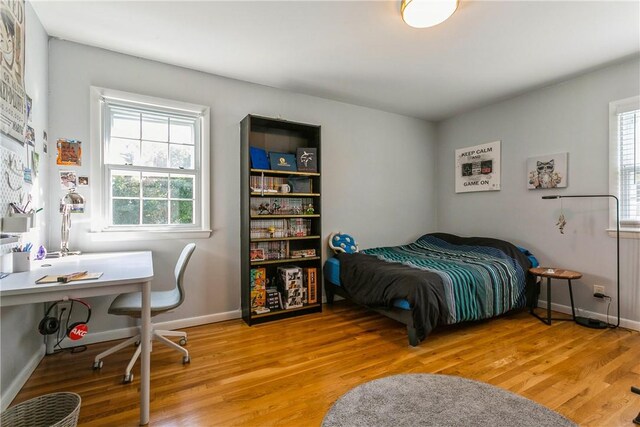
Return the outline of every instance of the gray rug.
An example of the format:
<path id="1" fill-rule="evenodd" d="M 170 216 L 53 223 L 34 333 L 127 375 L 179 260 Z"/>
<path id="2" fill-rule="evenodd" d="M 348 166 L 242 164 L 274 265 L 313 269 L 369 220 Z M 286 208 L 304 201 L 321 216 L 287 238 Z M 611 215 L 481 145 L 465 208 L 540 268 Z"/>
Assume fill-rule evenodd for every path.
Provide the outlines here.
<path id="1" fill-rule="evenodd" d="M 538 427 L 551 426 L 555 427 L 576 426 L 573 422 L 553 411 L 530 400 L 491 385 L 455 376 L 423 374 L 394 375 L 360 385 L 339 398 L 326 415 L 322 423 L 322 427 L 365 426 L 369 427 L 426 426 L 503 426 L 507 427 L 524 426 Z"/>

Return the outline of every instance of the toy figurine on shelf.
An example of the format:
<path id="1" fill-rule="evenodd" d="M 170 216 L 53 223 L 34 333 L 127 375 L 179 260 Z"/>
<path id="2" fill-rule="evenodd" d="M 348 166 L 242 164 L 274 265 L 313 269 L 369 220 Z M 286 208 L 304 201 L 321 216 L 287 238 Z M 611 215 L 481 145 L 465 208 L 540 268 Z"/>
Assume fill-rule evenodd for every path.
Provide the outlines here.
<path id="1" fill-rule="evenodd" d="M 268 232 L 270 237 L 273 238 L 275 237 L 276 227 L 274 226 L 269 226 L 268 228 Z"/>
<path id="2" fill-rule="evenodd" d="M 270 212 L 267 204 L 263 203 L 261 203 L 258 207 L 258 213 L 259 215 L 263 215 L 270 214 Z"/>
<path id="3" fill-rule="evenodd" d="M 304 214 L 309 215 L 310 215 L 314 214 L 315 210 L 314 209 L 313 204 L 309 203 L 304 212 Z"/>
<path id="4" fill-rule="evenodd" d="M 270 214 L 275 215 L 279 214 L 280 208 L 281 210 L 281 205 L 280 205 L 278 200 L 277 199 L 272 203 L 271 207 Z"/>

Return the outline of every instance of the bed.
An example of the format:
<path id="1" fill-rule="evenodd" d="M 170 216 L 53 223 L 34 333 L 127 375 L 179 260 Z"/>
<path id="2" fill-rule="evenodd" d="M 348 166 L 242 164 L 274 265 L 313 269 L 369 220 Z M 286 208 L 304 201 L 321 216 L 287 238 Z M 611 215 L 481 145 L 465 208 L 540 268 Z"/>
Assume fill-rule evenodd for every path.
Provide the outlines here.
<path id="1" fill-rule="evenodd" d="M 535 278 L 527 272 L 529 268 L 539 264 L 529 251 L 502 240 L 476 237 L 467 238 L 443 233 L 433 233 L 424 235 L 409 245 L 374 248 L 351 254 L 341 253 L 327 260 L 323 269 L 327 302 L 331 304 L 336 294 L 406 324 L 410 344 L 415 347 L 438 325 L 445 325 L 491 318 L 534 304 L 539 290 Z"/>

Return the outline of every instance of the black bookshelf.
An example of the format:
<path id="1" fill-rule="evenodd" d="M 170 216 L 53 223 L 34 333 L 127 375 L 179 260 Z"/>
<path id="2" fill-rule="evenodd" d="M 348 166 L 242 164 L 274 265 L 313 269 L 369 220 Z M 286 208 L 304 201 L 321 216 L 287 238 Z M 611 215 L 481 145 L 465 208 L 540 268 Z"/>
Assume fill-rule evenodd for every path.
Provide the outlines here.
<path id="1" fill-rule="evenodd" d="M 312 125 L 252 115 L 248 115 L 241 122 L 241 296 L 242 316 L 245 322 L 250 325 L 322 311 L 321 214 L 321 126 Z M 256 312 L 256 306 L 252 304 L 252 285 L 251 281 L 252 269 L 263 269 L 266 274 L 267 288 L 276 288 L 280 293 L 284 304 L 286 297 L 284 289 L 277 285 L 278 268 L 292 266 L 301 267 L 305 273 L 315 268 L 315 298 L 312 303 L 312 292 L 308 289 L 307 274 L 303 278 L 303 287 L 307 288 L 307 302 L 300 307 L 273 309 L 267 312 Z M 262 148 L 267 152 L 296 153 L 297 148 L 311 147 L 317 150 L 317 172 L 286 171 L 252 168 L 250 154 L 250 147 Z M 311 185 L 311 191 L 302 193 L 268 193 L 251 187 L 251 183 L 260 182 L 263 189 L 266 180 L 275 178 L 282 182 L 290 177 L 309 178 Z M 301 199 L 313 205 L 313 215 L 302 212 L 287 212 L 262 215 L 252 209 L 252 200 L 254 205 L 262 200 L 282 199 L 284 204 Z M 265 235 L 263 229 L 258 227 L 266 221 L 271 221 L 275 224 L 291 224 L 283 221 L 304 221 L 297 224 L 305 224 L 306 230 L 303 235 L 282 234 L 289 230 L 286 226 L 274 233 Z M 263 260 L 252 259 L 252 249 L 260 245 L 275 245 L 281 248 L 279 256 L 275 258 L 273 253 Z M 291 258 L 291 251 L 315 249 L 315 255 L 302 258 Z"/>

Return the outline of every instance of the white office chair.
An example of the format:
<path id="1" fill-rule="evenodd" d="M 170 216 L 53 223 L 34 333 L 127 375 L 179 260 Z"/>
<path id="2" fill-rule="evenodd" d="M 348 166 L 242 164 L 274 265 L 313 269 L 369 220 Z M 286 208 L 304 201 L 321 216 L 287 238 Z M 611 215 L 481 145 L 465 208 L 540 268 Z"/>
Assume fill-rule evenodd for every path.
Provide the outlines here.
<path id="1" fill-rule="evenodd" d="M 174 289 L 167 291 L 151 291 L 151 317 L 155 316 L 173 309 L 179 306 L 183 303 L 185 296 L 183 281 L 185 269 L 196 246 L 193 242 L 185 246 L 174 269 L 175 283 Z M 118 295 L 111 304 L 107 313 L 117 315 L 124 315 L 136 318 L 141 318 L 141 292 Z M 122 383 L 130 383 L 134 379 L 131 371 L 141 352 L 140 340 L 142 336 L 139 334 L 97 355 L 94 360 L 93 369 L 99 369 L 103 367 L 103 358 L 135 343 L 138 347 L 126 368 Z M 176 331 L 158 330 L 153 327 L 152 332 L 152 337 L 183 354 L 182 364 L 190 363 L 189 352 L 183 347 L 187 342 L 187 332 Z M 180 337 L 179 345 L 168 339 L 168 336 Z"/>

